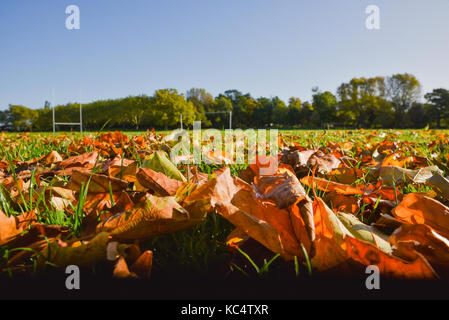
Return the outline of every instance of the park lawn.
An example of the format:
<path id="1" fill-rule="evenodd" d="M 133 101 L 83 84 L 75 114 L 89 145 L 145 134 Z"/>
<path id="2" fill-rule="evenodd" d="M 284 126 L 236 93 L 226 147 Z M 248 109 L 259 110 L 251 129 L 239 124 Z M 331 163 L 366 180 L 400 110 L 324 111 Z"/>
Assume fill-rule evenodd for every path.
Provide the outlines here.
<path id="1" fill-rule="evenodd" d="M 254 259 L 242 249 L 238 252 L 230 249 L 226 242 L 229 234 L 234 228 L 232 224 L 216 212 L 211 212 L 204 222 L 187 230 L 150 237 L 139 243 L 141 251 L 149 250 L 153 251 L 153 268 L 155 272 L 175 273 L 181 270 L 200 273 L 209 272 L 224 274 L 234 273 L 250 277 L 268 274 L 273 277 L 282 277 L 289 273 L 298 276 L 308 276 L 312 270 L 306 266 L 298 266 L 297 262 L 286 262 L 272 252 L 266 252 L 263 259 Z M 413 154 L 428 158 L 443 171 L 445 176 L 449 175 L 447 145 L 449 137 L 449 130 L 397 130 L 385 129 L 375 130 L 279 130 L 279 134 L 287 145 L 297 144 L 307 149 L 316 149 L 331 150 L 333 145 L 349 144 L 345 155 L 355 158 L 360 148 L 368 149 L 387 140 L 400 146 L 408 146 L 402 151 L 405 156 Z M 73 132 L 38 133 L 1 133 L 0 158 L 9 166 L 3 170 L 4 177 L 12 172 L 19 173 L 23 164 L 46 155 L 52 151 L 56 151 L 65 159 L 78 153 L 73 151 L 74 146 L 83 145 L 83 139 L 96 139 L 105 133 L 91 132 Z M 3 190 L 1 194 L 1 210 L 8 216 L 17 216 L 32 211 L 37 212 L 37 222 L 42 224 L 59 225 L 69 229 L 66 239 L 75 239 L 83 234 L 83 224 L 85 217 L 82 208 L 73 216 L 50 207 L 43 210 L 41 206 L 43 199 L 33 197 L 33 192 L 38 190 L 36 177 L 31 176 L 31 192 L 25 195 L 20 193 L 17 197 L 21 197 L 20 207 Z M 14 275 L 15 268 L 9 268 L 8 260 L 15 249 L 8 246 L 1 246 L 0 251 L 0 267 L 5 274 Z M 406 184 L 399 186 L 402 194 L 422 192 L 428 192 L 429 188 L 423 185 Z M 37 272 L 35 261 L 39 255 L 34 255 L 22 264 L 26 272 Z M 198 166 L 199 171 L 210 175 L 224 165 L 209 165 L 203 164 Z M 325 196 L 324 192 L 308 188 L 307 193 L 311 198 Z M 149 131 L 123 133 L 130 138 L 149 135 Z M 247 166 L 228 165 L 231 169 L 231 173 L 235 176 Z M 138 166 L 142 165 L 138 152 L 130 152 L 126 158 L 138 161 Z M 85 144 L 84 152 L 90 152 L 96 149 L 94 145 Z M 62 177 L 62 182 L 68 182 L 70 177 Z M 170 130 L 157 133 L 169 134 Z"/>

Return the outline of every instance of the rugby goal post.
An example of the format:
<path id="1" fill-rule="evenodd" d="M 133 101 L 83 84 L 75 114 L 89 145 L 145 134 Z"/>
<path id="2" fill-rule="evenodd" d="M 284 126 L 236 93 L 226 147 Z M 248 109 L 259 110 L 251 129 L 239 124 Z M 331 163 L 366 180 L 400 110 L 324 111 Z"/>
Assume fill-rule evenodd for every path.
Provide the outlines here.
<path id="1" fill-rule="evenodd" d="M 56 132 L 56 125 L 72 125 L 79 126 L 81 134 L 83 132 L 82 117 L 82 105 L 80 101 L 79 106 L 80 118 L 79 122 L 56 122 L 55 117 L 55 112 L 54 99 L 55 101 L 54 94 L 54 90 L 53 88 L 52 95 L 52 106 L 51 104 L 52 112 L 52 118 L 53 128 L 53 132 Z"/>
<path id="2" fill-rule="evenodd" d="M 205 112 L 205 114 L 229 114 L 229 129 L 232 129 L 232 111 L 217 111 L 215 112 Z M 180 128 L 182 131 L 183 127 L 183 113 L 181 113 L 180 116 Z M 184 115 L 197 114 L 195 113 L 184 113 Z"/>

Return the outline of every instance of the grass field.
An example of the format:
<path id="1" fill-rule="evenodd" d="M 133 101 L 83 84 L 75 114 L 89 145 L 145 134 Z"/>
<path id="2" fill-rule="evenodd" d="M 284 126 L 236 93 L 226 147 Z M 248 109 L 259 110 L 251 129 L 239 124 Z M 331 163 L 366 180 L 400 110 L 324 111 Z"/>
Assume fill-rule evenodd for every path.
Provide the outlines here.
<path id="1" fill-rule="evenodd" d="M 161 136 L 148 132 L 107 133 L 89 132 L 81 133 L 1 133 L 0 140 L 1 219 L 0 224 L 0 268 L 2 278 L 13 278 L 25 274 L 38 274 L 59 268 L 75 261 L 78 253 L 58 251 L 55 256 L 49 253 L 50 243 L 59 242 L 62 247 L 78 248 L 83 256 L 89 251 L 82 251 L 98 233 L 98 226 L 104 220 L 122 212 L 133 215 L 143 193 L 159 196 L 167 195 L 159 189 L 144 187 L 136 179 L 136 172 L 156 150 L 168 150 L 172 145 L 164 143 Z M 449 241 L 445 239 L 447 217 L 443 214 L 433 219 L 429 216 L 447 208 L 446 186 L 416 179 L 419 172 L 427 172 L 425 168 L 437 166 L 441 177 L 449 175 L 448 130 L 279 130 L 283 147 L 289 149 L 292 154 L 296 151 L 321 150 L 314 163 L 302 167 L 290 160 L 280 161 L 291 166 L 313 205 L 315 218 L 320 207 L 318 198 L 336 214 L 341 211 L 352 215 L 365 229 L 377 223 L 380 236 L 390 250 L 390 245 L 402 248 L 396 255 L 403 261 L 407 258 L 406 268 L 399 268 L 391 254 L 383 267 L 393 269 L 401 278 L 431 278 L 431 272 L 415 265 L 424 260 L 441 279 L 447 274 Z M 162 234 L 149 233 L 147 236 L 117 240 L 123 249 L 118 262 L 104 261 L 96 256 L 84 259 L 88 270 L 94 274 L 101 272 L 120 277 L 144 277 L 133 267 L 143 253 L 150 252 L 152 259 L 144 265 L 154 277 L 173 274 L 211 274 L 218 279 L 236 278 L 267 279 L 306 279 L 327 271 L 318 258 L 322 253 L 317 245 L 317 255 L 309 258 L 311 242 L 297 240 L 302 249 L 292 254 L 286 239 L 281 239 L 286 251 L 277 251 L 259 239 L 254 226 L 236 225 L 248 231 L 249 241 L 243 234 L 237 234 L 235 244 L 230 236 L 236 222 L 214 207 L 198 222 L 186 228 L 170 227 Z M 409 216 L 398 214 L 394 209 L 401 206 L 408 194 L 417 197 L 425 197 L 438 202 L 426 212 L 426 204 L 419 208 L 425 222 L 414 223 Z M 185 201 L 201 187 L 188 180 L 192 190 L 181 196 L 178 188 L 175 200 L 192 215 L 202 207 Z M 407 227 L 426 226 L 429 230 L 410 230 L 415 236 L 392 238 L 395 223 Z M 196 166 L 209 182 L 217 178 L 216 170 L 226 165 L 214 164 L 203 164 Z M 246 165 L 230 165 L 231 176 L 243 176 L 252 170 Z M 399 168 L 401 177 L 396 174 L 385 176 L 373 169 L 382 167 Z M 345 219 L 344 226 L 352 237 L 366 242 L 366 235 L 359 235 Z M 72 169 L 87 170 L 87 178 L 76 184 Z M 70 160 L 96 151 L 102 158 L 90 159 Z M 327 185 L 308 183 L 307 177 L 322 179 Z M 51 192 L 62 189 L 70 192 L 70 196 L 61 197 Z M 366 266 L 362 258 L 348 255 L 347 259 Z M 100 192 L 92 191 L 93 176 L 98 188 L 106 187 Z M 177 169 L 187 178 L 186 167 L 180 164 Z M 281 209 L 276 197 L 273 205 L 283 214 L 287 209 Z M 110 161 L 115 159 L 121 159 L 115 171 Z M 438 234 L 438 239 L 427 236 L 430 229 Z M 135 165 L 134 172 L 127 176 L 126 169 L 132 167 L 131 162 Z M 125 183 L 126 187 L 115 189 L 114 183 Z M 410 250 L 410 239 L 420 243 Z M 338 159 L 338 165 L 333 166 L 329 157 Z M 170 179 L 163 186 L 174 181 L 172 176 L 164 172 Z M 369 247 L 377 248 L 379 244 L 374 240 Z M 321 236 L 319 226 L 315 225 L 317 237 Z M 379 221 L 387 213 L 391 219 Z M 408 170 L 417 170 L 412 177 Z M 274 218 L 272 225 L 279 229 Z M 102 182 L 109 178 L 105 187 Z M 436 246 L 438 250 L 428 251 Z M 329 261 L 337 258 L 330 256 Z"/>

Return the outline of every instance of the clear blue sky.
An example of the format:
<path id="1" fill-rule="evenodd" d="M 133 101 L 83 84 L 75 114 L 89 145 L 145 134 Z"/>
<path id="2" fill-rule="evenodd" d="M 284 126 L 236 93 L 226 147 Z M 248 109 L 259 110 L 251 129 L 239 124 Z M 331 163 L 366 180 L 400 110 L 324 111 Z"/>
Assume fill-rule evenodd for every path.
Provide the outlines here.
<path id="1" fill-rule="evenodd" d="M 45 100 L 51 100 L 53 87 L 57 104 L 78 101 L 81 89 L 81 102 L 141 94 L 153 95 L 154 90 L 162 88 L 177 88 L 181 93 L 192 87 L 205 88 L 214 95 L 233 88 L 255 96 L 278 96 L 286 101 L 291 96 L 298 96 L 304 101 L 310 99 L 312 86 L 334 92 L 340 83 L 353 77 L 385 75 L 407 72 L 415 74 L 422 84 L 424 93 L 438 87 L 449 88 L 449 0 L 420 1 L 416 0 L 347 0 L 343 1 L 327 0 L 147 0 L 111 1 L 101 0 L 1 0 L 0 5 L 0 109 L 5 109 L 10 104 L 21 104 L 31 107 L 42 107 Z M 381 30 L 371 31 L 365 28 L 365 9 L 370 3 L 380 6 Z M 79 5 L 82 29 L 70 31 L 65 28 L 65 8 L 72 4 Z"/>

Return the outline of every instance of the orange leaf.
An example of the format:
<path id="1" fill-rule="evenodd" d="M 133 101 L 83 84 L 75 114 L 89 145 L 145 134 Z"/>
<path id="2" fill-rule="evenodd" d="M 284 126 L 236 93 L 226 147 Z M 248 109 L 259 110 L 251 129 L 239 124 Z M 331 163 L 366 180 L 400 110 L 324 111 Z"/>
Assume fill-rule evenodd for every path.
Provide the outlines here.
<path id="1" fill-rule="evenodd" d="M 150 189 L 158 195 L 162 196 L 166 196 L 175 195 L 178 188 L 182 186 L 183 182 L 178 180 L 169 178 L 164 174 L 153 170 L 148 168 L 139 168 L 136 177 L 140 184 L 146 188 Z"/>
<path id="2" fill-rule="evenodd" d="M 449 235 L 449 208 L 438 201 L 434 199 L 414 193 L 405 194 L 399 205 L 392 210 L 392 214 L 397 218 L 408 223 L 415 224 L 426 224 L 428 225 L 444 236 Z"/>
<path id="3" fill-rule="evenodd" d="M 314 178 L 310 176 L 306 176 L 301 179 L 301 183 L 302 183 L 312 188 L 317 188 L 322 191 L 331 192 L 335 192 L 339 194 L 345 195 L 349 195 L 364 194 L 364 191 L 359 188 L 348 185 L 330 181 L 324 179 L 318 178 Z"/>

